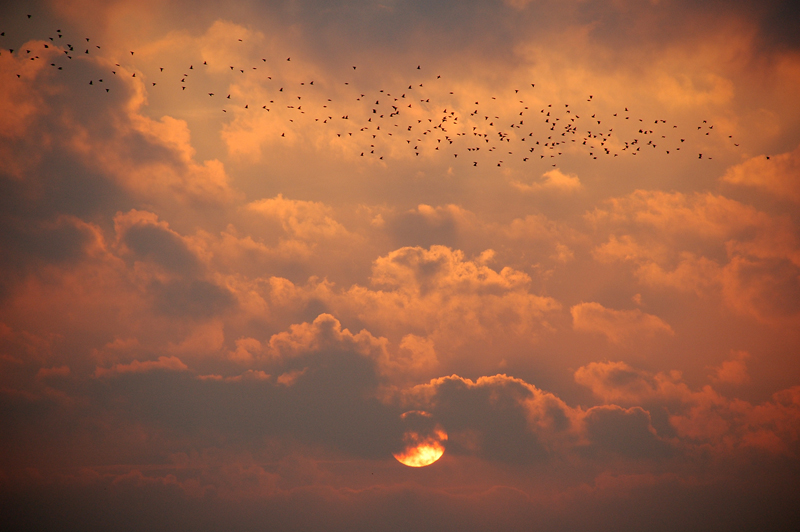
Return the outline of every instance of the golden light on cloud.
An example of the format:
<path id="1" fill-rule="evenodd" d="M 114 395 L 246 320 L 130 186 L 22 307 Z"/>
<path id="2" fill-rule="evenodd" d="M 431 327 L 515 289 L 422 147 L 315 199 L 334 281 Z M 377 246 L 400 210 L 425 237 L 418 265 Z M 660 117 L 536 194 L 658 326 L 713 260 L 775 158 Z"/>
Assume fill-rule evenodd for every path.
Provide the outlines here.
<path id="1" fill-rule="evenodd" d="M 403 450 L 392 454 L 401 463 L 410 467 L 424 467 L 432 464 L 442 457 L 445 451 L 444 442 L 448 440 L 447 434 L 443 428 L 432 420 L 431 414 L 421 411 L 408 411 L 401 416 L 406 427 L 403 437 Z"/>

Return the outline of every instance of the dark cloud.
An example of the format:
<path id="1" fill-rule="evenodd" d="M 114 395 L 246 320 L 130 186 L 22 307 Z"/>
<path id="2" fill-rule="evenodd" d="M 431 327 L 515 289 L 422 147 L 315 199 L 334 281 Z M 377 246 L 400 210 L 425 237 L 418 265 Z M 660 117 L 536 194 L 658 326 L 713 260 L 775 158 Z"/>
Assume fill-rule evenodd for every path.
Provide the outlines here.
<path id="1" fill-rule="evenodd" d="M 664 458 L 673 454 L 670 446 L 659 438 L 652 426 L 649 412 L 637 407 L 626 409 L 615 406 L 602 406 L 590 409 L 587 413 L 585 420 L 587 431 L 587 436 L 591 443 L 588 453 L 600 453 L 607 452 L 633 458 Z"/>
<path id="2" fill-rule="evenodd" d="M 163 283 L 156 281 L 151 284 L 150 288 L 155 298 L 155 306 L 158 311 L 167 315 L 177 317 L 206 318 L 215 316 L 233 307 L 236 301 L 230 291 L 209 281 L 195 279 L 193 280 L 176 280 Z"/>
<path id="3" fill-rule="evenodd" d="M 67 219 L 62 219 L 48 223 L 43 221 L 37 223 L 29 221 L 24 223 L 6 218 L 4 241 L 2 246 L 3 262 L 8 266 L 17 266 L 13 269 L 23 269 L 37 262 L 47 264 L 74 263 L 84 257 L 84 249 L 96 236 L 88 226 L 75 224 L 75 220 Z"/>
<path id="4" fill-rule="evenodd" d="M 790 48 L 796 50 L 800 47 L 800 35 L 797 30 L 798 25 L 800 25 L 800 7 L 797 2 L 790 0 L 776 0 L 766 4 L 768 7 L 761 24 L 762 32 L 762 37 L 767 43 L 778 46 Z"/>
<path id="5" fill-rule="evenodd" d="M 150 224 L 137 224 L 126 230 L 121 237 L 121 241 L 136 254 L 138 260 L 151 260 L 172 271 L 187 274 L 191 274 L 197 271 L 199 267 L 199 262 L 197 258 L 178 235 L 162 227 Z"/>
<path id="6" fill-rule="evenodd" d="M 437 213 L 436 217 L 426 216 L 416 210 L 399 214 L 387 221 L 387 229 L 397 247 L 408 246 L 417 246 L 427 248 L 433 245 L 442 245 L 459 249 L 457 222 L 450 212 Z"/>
<path id="7" fill-rule="evenodd" d="M 501 376 L 486 379 L 474 384 L 458 377 L 439 379 L 435 385 L 435 393 L 427 406 L 449 433 L 448 451 L 457 454 L 476 454 L 482 458 L 517 463 L 527 463 L 546 460 L 550 455 L 550 449 L 542 442 L 531 423 L 531 413 L 525 402 L 535 400 L 534 393 L 530 387 L 519 381 Z M 560 432 L 569 428 L 569 422 L 563 412 L 555 408 L 548 411 L 545 415 L 551 418 L 556 432 Z"/>
<path id="8" fill-rule="evenodd" d="M 266 380 L 245 377 L 239 381 L 199 380 L 190 376 L 167 373 L 123 376 L 109 392 L 131 402 L 129 409 L 135 420 L 150 423 L 154 421 L 167 430 L 180 430 L 188 436 L 222 434 L 249 447 L 256 446 L 266 437 L 286 438 L 308 444 L 331 447 L 352 456 L 371 458 L 386 458 L 400 437 L 398 410 L 383 404 L 374 397 L 377 378 L 373 365 L 361 355 L 344 352 L 326 352 L 296 360 L 298 368 L 302 363 L 304 371 L 291 386 L 276 383 L 276 377 Z"/>
<path id="9" fill-rule="evenodd" d="M 19 478 L 13 490 L 4 482 L 2 496 L 9 510 L 3 512 L 2 523 L 12 529 L 104 530 L 111 528 L 161 530 L 328 530 L 335 531 L 452 530 L 479 531 L 500 527 L 504 530 L 552 532 L 564 529 L 610 531 L 647 529 L 656 531 L 747 530 L 765 528 L 779 532 L 791 531 L 800 515 L 795 503 L 798 473 L 797 466 L 781 463 L 764 464 L 761 471 L 749 470 L 737 478 L 726 474 L 712 482 L 701 484 L 680 481 L 672 477 L 605 476 L 578 492 L 551 491 L 532 497 L 508 486 L 467 493 L 451 493 L 418 485 L 382 486 L 365 490 L 343 490 L 319 486 L 261 494 L 257 483 L 241 484 L 246 478 L 228 478 L 231 487 L 252 489 L 253 495 L 232 501 L 228 490 L 212 490 L 202 495 L 187 493 L 185 471 L 143 473 L 137 470 L 115 475 L 53 476 L 48 482 Z M 745 489 L 750 482 L 762 482 L 765 477 L 772 479 L 755 498 Z M 188 477 L 202 486 L 203 477 Z M 226 464 L 220 464 L 216 469 L 224 470 Z"/>

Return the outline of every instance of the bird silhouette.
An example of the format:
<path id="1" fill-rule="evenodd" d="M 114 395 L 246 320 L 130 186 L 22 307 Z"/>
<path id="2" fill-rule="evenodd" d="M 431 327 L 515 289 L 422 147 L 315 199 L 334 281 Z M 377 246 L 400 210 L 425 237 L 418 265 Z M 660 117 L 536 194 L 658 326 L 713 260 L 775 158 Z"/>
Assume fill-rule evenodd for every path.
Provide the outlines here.
<path id="1" fill-rule="evenodd" d="M 246 59 L 239 65 L 229 65 L 228 76 L 238 76 L 243 82 L 210 69 L 205 71 L 233 87 L 263 86 L 268 96 L 258 103 L 264 111 L 273 111 L 265 119 L 294 131 L 298 128 L 317 127 L 320 133 L 347 143 L 364 159 L 384 160 L 386 155 L 395 155 L 398 144 L 406 141 L 403 149 L 426 162 L 445 154 L 452 154 L 454 162 L 463 151 L 475 154 L 473 169 L 482 160 L 490 160 L 497 166 L 542 161 L 552 165 L 564 156 L 571 157 L 584 153 L 594 162 L 599 157 L 646 156 L 641 147 L 652 147 L 651 156 L 682 157 L 681 145 L 690 149 L 699 142 L 698 135 L 709 140 L 719 130 L 703 119 L 695 134 L 664 116 L 633 116 L 636 130 L 625 126 L 631 118 L 630 106 L 603 105 L 602 96 L 596 104 L 591 93 L 584 102 L 549 102 L 534 116 L 527 103 L 540 98 L 535 83 L 504 89 L 482 104 L 479 98 L 467 98 L 475 107 L 462 106 L 441 74 L 425 78 L 418 63 L 415 77 L 401 75 L 390 87 L 372 88 L 339 72 L 342 91 L 310 80 L 312 76 L 295 63 L 285 72 L 263 72 L 273 66 L 265 55 L 259 69 Z M 184 92 L 199 82 L 185 74 L 173 81 L 161 78 L 158 83 L 148 80 L 162 95 L 172 87 Z M 51 49 L 72 59 L 73 45 L 61 46 L 52 35 L 42 48 L 48 55 Z M 232 110 L 233 114 L 249 111 L 249 105 L 239 88 L 224 99 L 237 100 Z M 350 123 L 349 131 L 335 131 L 333 123 Z M 507 148 L 508 160 L 499 160 L 500 144 Z M 132 72 L 131 78 L 138 78 L 137 71 L 147 80 L 148 70 L 144 68 Z M 538 160 L 529 155 L 539 146 L 545 151 Z M 740 144 L 727 135 L 729 149 L 738 148 Z M 48 64 L 61 71 L 66 65 L 56 60 Z M 40 58 L 30 49 L 26 54 L 32 61 Z M 582 118 L 588 103 L 592 103 L 592 111 Z M 138 60 L 133 50 L 129 50 L 131 62 Z M 134 63 L 125 67 L 130 71 L 137 67 Z M 359 66 L 351 64 L 351 76 Z M 91 86 L 103 81 L 89 80 Z M 205 90 L 212 98 L 216 92 Z M 59 29 L 56 33 L 59 38 L 64 37 Z M 93 46 L 101 51 L 101 43 Z M 192 63 L 186 71 L 194 71 Z M 90 54 L 88 47 L 83 55 Z"/>

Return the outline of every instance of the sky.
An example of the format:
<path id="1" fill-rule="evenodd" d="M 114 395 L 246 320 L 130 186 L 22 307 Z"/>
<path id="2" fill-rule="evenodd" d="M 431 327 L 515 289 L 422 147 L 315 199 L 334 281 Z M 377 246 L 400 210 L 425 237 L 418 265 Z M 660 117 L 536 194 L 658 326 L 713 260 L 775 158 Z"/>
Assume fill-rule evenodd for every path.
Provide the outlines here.
<path id="1" fill-rule="evenodd" d="M 0 509 L 2 528 L 48 530 L 792 530 L 800 518 L 800 105 L 800 10 L 789 1 L 576 0 L 342 1 L 37 0 L 0 6 Z M 408 467 L 395 459 L 410 442 L 431 444 L 442 458 L 426 467 Z"/>

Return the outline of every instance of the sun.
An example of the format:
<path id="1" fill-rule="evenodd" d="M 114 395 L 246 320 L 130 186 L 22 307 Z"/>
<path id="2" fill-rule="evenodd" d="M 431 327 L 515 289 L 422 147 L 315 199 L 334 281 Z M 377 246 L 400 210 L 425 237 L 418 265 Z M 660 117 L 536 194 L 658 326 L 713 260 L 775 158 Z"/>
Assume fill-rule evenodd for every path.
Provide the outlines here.
<path id="1" fill-rule="evenodd" d="M 448 437 L 444 429 L 437 423 L 433 421 L 431 414 L 421 411 L 409 411 L 400 416 L 407 427 L 402 438 L 403 450 L 393 453 L 393 456 L 401 463 L 410 467 L 424 467 L 432 464 L 441 458 L 445 450 L 444 444 Z"/>

